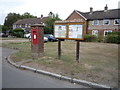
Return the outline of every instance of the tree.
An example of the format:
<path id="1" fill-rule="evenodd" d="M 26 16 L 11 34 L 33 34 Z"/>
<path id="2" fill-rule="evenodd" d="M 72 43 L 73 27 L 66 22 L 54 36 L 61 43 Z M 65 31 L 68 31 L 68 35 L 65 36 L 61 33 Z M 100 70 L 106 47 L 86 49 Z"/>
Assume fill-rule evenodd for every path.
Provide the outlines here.
<path id="1" fill-rule="evenodd" d="M 22 19 L 29 18 L 37 18 L 37 16 L 34 16 L 27 12 L 26 12 L 22 15 L 21 16 Z"/>
<path id="2" fill-rule="evenodd" d="M 2 25 L 0 25 L 0 31 L 2 31 Z"/>
<path id="3" fill-rule="evenodd" d="M 49 17 L 45 19 L 45 23 L 44 32 L 46 34 L 53 34 L 54 26 L 54 22 L 58 20 L 62 20 L 60 19 L 58 14 L 55 14 L 51 12 L 47 15 L 49 15 Z"/>
<path id="4" fill-rule="evenodd" d="M 12 26 L 14 22 L 15 24 L 15 22 L 20 19 L 31 18 L 35 18 L 37 16 L 34 16 L 27 12 L 25 12 L 25 13 L 21 15 L 19 14 L 14 13 L 10 13 L 6 16 L 4 24 L 5 27 L 8 27 L 5 29 L 6 28 L 2 29 L 6 31 L 6 29 L 11 30 L 12 30 Z"/>
<path id="5" fill-rule="evenodd" d="M 12 29 L 12 24 L 17 21 L 17 20 L 21 18 L 20 14 L 13 13 L 9 13 L 5 19 L 4 26 L 5 26 L 9 29 Z"/>
<path id="6" fill-rule="evenodd" d="M 2 26 L 2 32 L 5 33 L 7 33 L 5 32 L 9 29 L 8 28 L 7 26 Z"/>

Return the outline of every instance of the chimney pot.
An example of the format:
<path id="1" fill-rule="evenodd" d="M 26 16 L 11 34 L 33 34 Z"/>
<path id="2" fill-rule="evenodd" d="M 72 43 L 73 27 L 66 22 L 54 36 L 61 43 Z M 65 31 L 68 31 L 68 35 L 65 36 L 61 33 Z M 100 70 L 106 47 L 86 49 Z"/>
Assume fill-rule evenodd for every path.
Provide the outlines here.
<path id="1" fill-rule="evenodd" d="M 41 18 L 43 18 L 43 15 L 41 13 Z"/>
<path id="2" fill-rule="evenodd" d="M 107 3 L 106 6 L 104 8 L 104 12 L 107 12 L 108 8 Z"/>
<path id="3" fill-rule="evenodd" d="M 93 8 L 91 6 L 90 8 L 90 14 L 94 13 L 93 12 Z"/>

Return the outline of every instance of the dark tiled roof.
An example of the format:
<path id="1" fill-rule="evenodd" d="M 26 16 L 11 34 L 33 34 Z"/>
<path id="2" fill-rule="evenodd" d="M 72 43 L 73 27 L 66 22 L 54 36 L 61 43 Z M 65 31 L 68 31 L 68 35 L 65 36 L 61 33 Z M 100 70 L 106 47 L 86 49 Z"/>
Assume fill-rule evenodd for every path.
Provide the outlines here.
<path id="1" fill-rule="evenodd" d="M 82 12 L 75 10 L 82 15 L 88 20 L 102 19 L 120 19 L 120 9 L 111 9 L 113 10 L 108 10 L 105 12 L 104 10 L 98 11 L 93 11 L 91 15 L 90 12 L 84 12 L 86 13 Z"/>
<path id="2" fill-rule="evenodd" d="M 22 19 L 15 22 L 14 24 L 40 24 L 44 22 L 47 17 L 42 17 L 44 18 L 34 18 Z"/>

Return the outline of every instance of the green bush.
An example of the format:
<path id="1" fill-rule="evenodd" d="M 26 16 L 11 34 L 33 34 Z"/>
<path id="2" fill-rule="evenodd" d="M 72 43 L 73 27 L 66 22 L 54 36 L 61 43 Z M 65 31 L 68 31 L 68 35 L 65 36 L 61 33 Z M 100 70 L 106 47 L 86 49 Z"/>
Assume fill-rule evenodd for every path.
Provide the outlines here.
<path id="1" fill-rule="evenodd" d="M 23 38 L 24 36 L 24 30 L 19 28 L 17 28 L 12 31 L 12 35 L 18 37 Z"/>
<path id="2" fill-rule="evenodd" d="M 111 32 L 113 33 L 109 33 L 105 38 L 105 42 L 108 43 L 113 43 L 120 44 L 120 32 Z"/>
<path id="3" fill-rule="evenodd" d="M 94 35 L 89 34 L 85 34 L 84 37 L 84 41 L 87 42 L 91 42 L 96 41 L 97 37 Z"/>
<path id="4" fill-rule="evenodd" d="M 103 37 L 102 36 L 98 36 L 97 38 L 97 42 L 103 42 Z"/>

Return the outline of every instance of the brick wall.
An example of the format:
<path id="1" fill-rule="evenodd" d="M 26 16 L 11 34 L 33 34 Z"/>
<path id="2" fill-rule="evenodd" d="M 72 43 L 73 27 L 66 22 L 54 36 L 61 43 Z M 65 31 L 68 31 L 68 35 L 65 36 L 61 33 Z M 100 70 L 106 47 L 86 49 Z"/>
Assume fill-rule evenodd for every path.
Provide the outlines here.
<path id="1" fill-rule="evenodd" d="M 87 29 L 86 26 L 87 28 L 86 24 L 87 22 L 86 21 L 82 16 L 78 15 L 79 14 L 74 11 L 66 20 L 71 20 L 78 19 L 82 19 L 84 23 L 84 34 L 88 33 L 87 32 Z"/>
<path id="2" fill-rule="evenodd" d="M 110 20 L 110 24 L 108 25 L 103 25 L 103 20 L 99 20 L 99 25 L 92 25 L 92 21 L 87 21 L 89 22 L 88 29 L 100 29 L 98 30 L 109 29 L 107 30 L 112 29 L 113 30 L 118 29 L 118 25 L 114 25 L 114 19 L 112 20 Z"/>
<path id="3" fill-rule="evenodd" d="M 92 30 L 98 30 L 98 35 L 100 36 L 104 36 L 104 31 L 107 30 L 112 30 L 112 32 L 115 31 L 120 31 L 119 27 L 120 25 L 114 25 L 114 19 L 112 19 L 111 21 L 110 19 L 110 24 L 109 25 L 105 25 L 103 24 L 103 20 L 99 20 L 99 25 L 92 25 L 92 21 L 88 21 L 88 32 L 92 34 Z"/>

